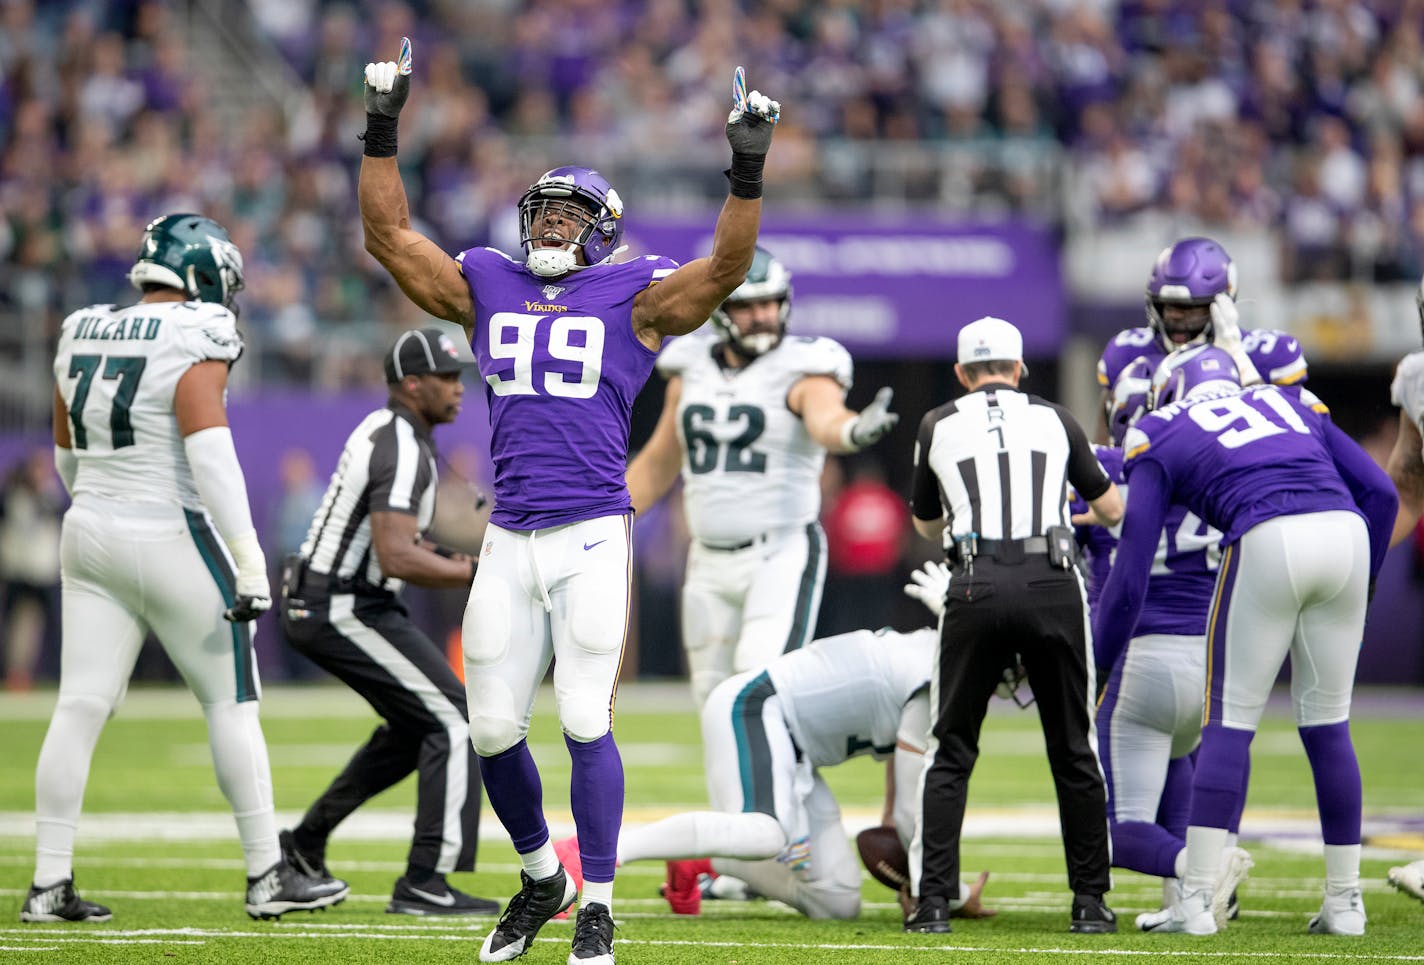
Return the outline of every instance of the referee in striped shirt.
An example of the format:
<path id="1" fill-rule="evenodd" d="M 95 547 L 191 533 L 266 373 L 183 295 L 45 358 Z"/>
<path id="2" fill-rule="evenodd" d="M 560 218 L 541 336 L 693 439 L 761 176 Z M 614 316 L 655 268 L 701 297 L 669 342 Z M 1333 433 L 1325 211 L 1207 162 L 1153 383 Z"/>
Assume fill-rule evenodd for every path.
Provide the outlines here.
<path id="1" fill-rule="evenodd" d="M 978 755 L 980 730 L 989 698 L 1018 653 L 1037 703 L 1056 787 L 1073 902 L 1070 929 L 1075 932 L 1115 932 L 1115 916 L 1102 899 L 1110 886 L 1108 825 L 1093 722 L 1094 687 L 1089 620 L 1068 509 L 1069 483 L 1088 501 L 1098 522 L 1113 524 L 1122 516 L 1123 500 L 1097 460 L 1081 427 L 1064 408 L 1017 390 L 1024 369 L 1021 333 L 1008 321 L 986 316 L 959 331 L 956 375 L 968 394 L 928 412 L 922 421 L 916 442 L 912 504 L 915 528 L 925 538 L 942 540 L 952 572 L 943 618 L 937 672 L 932 678 L 934 712 L 917 834 L 911 849 L 911 878 L 917 882 L 918 908 L 905 922 L 905 931 L 949 932 L 949 901 L 958 897 L 960 839 L 968 781 Z"/>
<path id="2" fill-rule="evenodd" d="M 282 624 L 293 647 L 355 689 L 384 720 L 294 828 L 279 835 L 284 853 L 295 866 L 315 876 L 324 876 L 327 838 L 350 812 L 413 772 L 418 772 L 416 814 L 406 873 L 396 883 L 387 912 L 421 915 L 493 915 L 499 911 L 495 902 L 465 894 L 447 884 L 447 873 L 474 869 L 481 791 L 478 764 L 469 737 L 465 689 L 436 645 L 411 622 L 398 594 L 406 582 L 434 588 L 464 588 L 471 584 L 476 561 L 421 541 L 434 513 L 437 476 L 432 426 L 453 421 L 462 407 L 461 373 L 475 361 L 462 359 L 450 337 L 435 327 L 404 332 L 384 358 L 389 404 L 367 416 L 351 434 L 298 557 L 288 558 L 283 581 Z"/>

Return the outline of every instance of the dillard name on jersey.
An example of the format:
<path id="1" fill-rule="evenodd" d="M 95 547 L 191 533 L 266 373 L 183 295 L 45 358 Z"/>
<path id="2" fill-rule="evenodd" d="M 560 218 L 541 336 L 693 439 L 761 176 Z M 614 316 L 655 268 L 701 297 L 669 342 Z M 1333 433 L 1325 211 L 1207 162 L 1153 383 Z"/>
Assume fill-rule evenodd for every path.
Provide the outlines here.
<path id="1" fill-rule="evenodd" d="M 161 327 L 161 319 L 154 317 L 115 318 L 107 316 L 94 315 L 81 318 L 75 328 L 74 338 L 90 340 L 155 340 Z"/>

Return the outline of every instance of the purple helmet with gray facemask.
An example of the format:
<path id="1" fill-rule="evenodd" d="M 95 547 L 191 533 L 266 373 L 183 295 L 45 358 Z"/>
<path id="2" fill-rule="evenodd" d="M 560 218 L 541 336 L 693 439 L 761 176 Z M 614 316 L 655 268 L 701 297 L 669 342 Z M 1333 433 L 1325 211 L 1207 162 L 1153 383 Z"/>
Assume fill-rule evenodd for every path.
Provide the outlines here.
<path id="1" fill-rule="evenodd" d="M 583 250 L 585 266 L 596 265 L 610 259 L 617 249 L 622 233 L 623 202 L 617 192 L 597 170 L 576 166 L 562 166 L 546 172 L 524 194 L 518 202 L 522 245 L 526 254 L 526 266 L 539 277 L 557 277 L 579 268 L 574 253 L 577 248 Z M 551 212 L 579 226 L 574 235 L 561 247 L 539 247 L 538 242 L 546 231 L 544 220 Z"/>
<path id="2" fill-rule="evenodd" d="M 1235 300 L 1237 289 L 1237 277 L 1234 263 L 1218 243 L 1206 237 L 1190 237 L 1177 242 L 1162 251 L 1153 266 L 1146 291 L 1146 311 L 1150 325 L 1164 350 L 1170 352 L 1187 345 L 1211 342 L 1212 332 L 1208 307 L 1217 295 L 1224 292 Z M 1202 308 L 1199 318 L 1186 323 L 1168 324 L 1163 314 L 1167 304 Z M 1184 342 L 1174 341 L 1173 334 L 1187 336 Z"/>
<path id="3" fill-rule="evenodd" d="M 1230 355 L 1222 349 L 1209 345 L 1188 346 L 1172 353 L 1162 360 L 1154 373 L 1148 404 L 1150 410 L 1160 409 L 1175 402 L 1214 392 L 1228 393 L 1241 389 L 1240 373 Z"/>
<path id="4" fill-rule="evenodd" d="M 1106 404 L 1106 419 L 1111 446 L 1120 447 L 1128 430 L 1147 410 L 1148 397 L 1151 391 L 1154 365 L 1148 358 L 1140 356 L 1129 364 L 1121 373 Z"/>

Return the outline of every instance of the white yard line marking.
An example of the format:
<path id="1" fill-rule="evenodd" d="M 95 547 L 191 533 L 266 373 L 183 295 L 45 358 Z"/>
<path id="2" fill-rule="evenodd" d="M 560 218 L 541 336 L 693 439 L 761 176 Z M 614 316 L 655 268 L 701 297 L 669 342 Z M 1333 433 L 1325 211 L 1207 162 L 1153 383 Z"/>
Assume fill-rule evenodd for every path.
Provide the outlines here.
<path id="1" fill-rule="evenodd" d="M 869 951 L 903 955 L 911 953 L 938 955 L 977 953 L 1040 956 L 1045 955 L 1198 958 L 1206 959 L 1245 958 L 1266 960 L 1371 961 L 1405 962 L 1424 961 L 1424 955 L 1356 954 L 1331 952 L 1212 950 L 1198 950 L 1162 947 L 1138 949 L 1039 947 L 1006 947 L 955 945 L 930 945 L 853 943 L 742 942 L 691 940 L 645 940 L 618 938 L 619 946 L 718 948 L 775 951 Z M 387 926 L 351 925 L 338 935 L 327 929 L 238 931 L 207 928 L 108 930 L 89 935 L 74 933 L 35 935 L 36 940 L 74 944 L 205 944 L 193 939 L 279 938 L 329 940 L 336 938 L 400 941 L 423 940 L 446 941 L 473 941 L 474 934 L 416 934 L 408 925 L 404 934 Z M 540 944 L 565 944 L 567 937 L 536 938 Z M 0 929 L 7 942 L 19 936 L 20 929 Z"/>

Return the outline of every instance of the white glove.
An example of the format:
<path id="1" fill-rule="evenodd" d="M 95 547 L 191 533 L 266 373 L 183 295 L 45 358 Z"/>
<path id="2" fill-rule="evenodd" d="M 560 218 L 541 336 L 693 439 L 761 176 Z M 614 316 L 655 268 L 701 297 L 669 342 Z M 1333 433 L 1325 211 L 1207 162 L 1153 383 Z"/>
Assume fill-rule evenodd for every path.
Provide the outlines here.
<path id="1" fill-rule="evenodd" d="M 944 561 L 927 561 L 921 568 L 911 571 L 911 582 L 903 587 L 903 592 L 908 596 L 924 604 L 937 619 L 942 616 L 951 577 L 950 567 Z"/>
<path id="2" fill-rule="evenodd" d="M 397 117 L 409 94 L 410 78 L 412 71 L 412 50 L 409 38 L 403 38 L 397 60 L 380 63 L 367 63 L 364 74 L 365 81 L 364 98 L 366 112 L 380 114 L 393 118 Z"/>
<path id="3" fill-rule="evenodd" d="M 1236 364 L 1243 386 L 1257 384 L 1263 381 L 1244 348 L 1239 322 L 1239 310 L 1229 294 L 1223 292 L 1216 295 L 1209 308 L 1212 325 L 1212 344 L 1228 353 Z"/>
<path id="4" fill-rule="evenodd" d="M 254 530 L 228 543 L 229 549 L 237 564 L 236 589 L 237 598 L 233 605 L 222 613 L 229 622 L 249 622 L 272 607 L 272 598 L 265 557 Z"/>
<path id="5" fill-rule="evenodd" d="M 859 451 L 877 442 L 899 422 L 899 415 L 888 410 L 893 396 L 893 388 L 886 386 L 880 389 L 872 402 L 868 405 L 854 418 L 846 422 L 842 430 L 842 446 L 849 451 Z"/>

